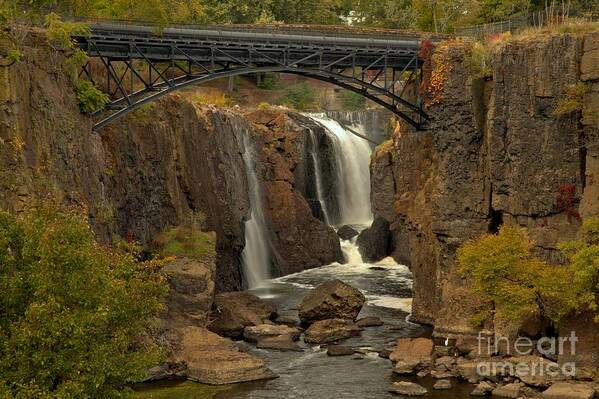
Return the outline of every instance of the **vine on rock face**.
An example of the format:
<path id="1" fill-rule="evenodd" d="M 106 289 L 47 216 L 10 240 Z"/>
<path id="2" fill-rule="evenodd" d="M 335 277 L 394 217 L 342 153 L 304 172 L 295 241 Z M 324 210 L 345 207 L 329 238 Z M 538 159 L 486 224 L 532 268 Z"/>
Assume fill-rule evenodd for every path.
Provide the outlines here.
<path id="1" fill-rule="evenodd" d="M 557 189 L 556 202 L 555 207 L 558 212 L 565 212 L 570 223 L 573 220 L 581 220 L 581 216 L 575 206 L 577 202 L 576 195 L 575 197 L 576 188 L 574 184 L 561 184 Z"/>
<path id="2" fill-rule="evenodd" d="M 441 103 L 443 99 L 444 90 L 451 67 L 450 58 L 448 52 L 449 47 L 455 44 L 453 41 L 445 41 L 438 45 L 430 57 L 432 68 L 430 75 L 430 79 L 428 83 L 424 88 L 425 98 L 425 106 L 429 107 L 429 106 Z"/>

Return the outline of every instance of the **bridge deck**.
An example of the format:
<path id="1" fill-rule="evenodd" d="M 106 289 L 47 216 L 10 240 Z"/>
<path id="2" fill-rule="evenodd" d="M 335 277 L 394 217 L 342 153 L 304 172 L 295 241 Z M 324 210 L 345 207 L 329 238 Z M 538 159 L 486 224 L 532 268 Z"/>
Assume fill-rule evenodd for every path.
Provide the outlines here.
<path id="1" fill-rule="evenodd" d="M 369 66 L 383 55 L 387 56 L 387 68 L 403 68 L 418 52 L 422 38 L 413 35 L 394 36 L 385 30 L 387 34 L 384 38 L 375 38 L 369 30 L 368 34 L 344 36 L 341 31 L 329 32 L 302 31 L 298 26 L 269 30 L 262 26 L 246 25 L 239 27 L 209 27 L 198 29 L 191 27 L 166 27 L 158 35 L 156 27 L 148 25 L 134 25 L 115 22 L 100 22 L 91 25 L 91 36 L 76 38 L 82 48 L 92 56 L 102 55 L 116 59 L 147 58 L 152 61 L 171 60 L 187 60 L 189 55 L 199 62 L 228 62 L 232 56 L 241 62 L 263 65 L 272 64 L 272 58 L 280 59 L 282 50 L 288 61 L 299 61 L 298 66 L 312 67 L 319 64 L 332 62 L 339 59 L 339 55 L 351 53 L 355 55 L 336 63 L 337 67 Z M 314 57 L 302 59 L 316 51 L 321 53 L 322 59 Z M 225 49 L 227 54 L 213 55 L 215 46 L 221 50 Z M 250 55 L 249 49 L 260 51 L 265 57 Z M 172 51 L 173 45 L 184 52 Z M 132 45 L 141 51 L 131 51 Z M 93 41 L 94 47 L 88 44 Z"/>

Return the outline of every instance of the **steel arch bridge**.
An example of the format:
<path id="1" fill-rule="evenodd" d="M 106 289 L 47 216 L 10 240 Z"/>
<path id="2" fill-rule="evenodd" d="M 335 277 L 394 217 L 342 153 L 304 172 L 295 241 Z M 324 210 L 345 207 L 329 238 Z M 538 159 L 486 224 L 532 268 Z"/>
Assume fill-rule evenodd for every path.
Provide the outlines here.
<path id="1" fill-rule="evenodd" d="M 388 109 L 418 130 L 423 129 L 428 117 L 422 108 L 418 92 L 421 62 L 418 57 L 421 37 L 387 30 L 382 34 L 368 34 L 330 30 L 322 31 L 307 28 L 279 27 L 275 29 L 260 28 L 255 26 L 169 27 L 157 33 L 156 27 L 148 25 L 133 25 L 111 21 L 91 24 L 91 36 L 74 38 L 78 45 L 90 58 L 100 60 L 92 66 L 89 62 L 82 69 L 79 76 L 84 75 L 94 83 L 101 78 L 111 101 L 102 109 L 93 113 L 98 121 L 93 128 L 95 132 L 143 105 L 184 87 L 217 79 L 247 74 L 273 72 L 294 74 L 330 83 L 359 94 Z M 411 81 L 417 93 L 411 93 L 409 100 L 405 94 Z"/>

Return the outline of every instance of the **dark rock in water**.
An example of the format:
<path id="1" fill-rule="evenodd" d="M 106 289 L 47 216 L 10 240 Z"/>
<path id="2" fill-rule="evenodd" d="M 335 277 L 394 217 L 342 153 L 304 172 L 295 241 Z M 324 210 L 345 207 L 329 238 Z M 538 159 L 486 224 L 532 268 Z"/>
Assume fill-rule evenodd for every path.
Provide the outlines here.
<path id="1" fill-rule="evenodd" d="M 355 229 L 348 225 L 343 226 L 337 230 L 337 235 L 343 240 L 351 240 L 351 239 L 359 234 Z"/>
<path id="2" fill-rule="evenodd" d="M 356 325 L 361 328 L 366 327 L 374 327 L 383 325 L 384 323 L 379 317 L 371 316 L 369 317 L 365 317 L 360 319 L 356 321 Z"/>
<path id="3" fill-rule="evenodd" d="M 381 217 L 376 217 L 370 227 L 362 231 L 358 237 L 357 244 L 361 255 L 366 262 L 376 262 L 386 257 L 388 253 L 390 236 L 389 222 Z"/>
<path id="4" fill-rule="evenodd" d="M 371 267 L 367 268 L 370 270 L 377 271 L 385 271 L 386 269 L 382 267 L 376 266 Z"/>
<path id="5" fill-rule="evenodd" d="M 307 329 L 303 340 L 307 343 L 319 344 L 330 343 L 355 336 L 360 334 L 361 329 L 355 325 L 352 321 L 340 319 L 331 319 L 327 320 L 321 320 L 314 323 Z"/>
<path id="6" fill-rule="evenodd" d="M 390 389 L 390 392 L 406 396 L 422 396 L 427 394 L 427 389 L 415 383 L 405 381 L 401 381 L 393 384 Z"/>
<path id="7" fill-rule="evenodd" d="M 390 355 L 393 351 L 393 348 L 384 348 L 378 351 L 379 357 L 383 358 L 388 359 Z"/>
<path id="8" fill-rule="evenodd" d="M 327 347 L 327 355 L 332 356 L 347 356 L 352 355 L 356 352 L 350 347 L 348 347 L 340 345 L 331 345 Z"/>
<path id="9" fill-rule="evenodd" d="M 333 319 L 338 319 L 355 320 L 365 302 L 365 297 L 359 290 L 339 280 L 330 280 L 318 286 L 308 293 L 302 302 L 299 311 L 299 316 L 302 322 L 308 324 L 318 320 Z"/>
<path id="10" fill-rule="evenodd" d="M 291 327 L 297 327 L 300 323 L 299 319 L 297 317 L 285 316 L 279 316 L 274 320 L 276 324 L 285 325 Z"/>
<path id="11" fill-rule="evenodd" d="M 208 329 L 220 335 L 235 338 L 242 338 L 245 327 L 260 325 L 276 317 L 276 310 L 274 306 L 253 295 L 246 292 L 231 292 L 229 293 L 222 293 L 215 296 L 212 315 L 213 321 L 209 324 Z"/>

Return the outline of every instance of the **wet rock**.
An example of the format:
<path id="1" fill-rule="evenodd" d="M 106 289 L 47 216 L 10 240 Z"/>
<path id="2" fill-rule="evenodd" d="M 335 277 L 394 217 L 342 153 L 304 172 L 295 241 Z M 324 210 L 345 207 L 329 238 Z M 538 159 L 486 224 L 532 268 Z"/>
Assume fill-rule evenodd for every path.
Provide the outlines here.
<path id="1" fill-rule="evenodd" d="M 390 356 L 390 360 L 397 362 L 403 361 L 407 364 L 417 364 L 417 367 L 431 367 L 433 360 L 433 351 L 434 345 L 432 340 L 425 338 L 404 338 L 398 339 L 396 347 Z"/>
<path id="2" fill-rule="evenodd" d="M 261 325 L 245 327 L 243 334 L 244 339 L 249 342 L 257 342 L 267 337 L 283 336 L 287 336 L 290 340 L 294 341 L 298 340 L 300 335 L 300 331 L 295 328 L 289 327 L 285 325 L 281 325 L 261 324 Z"/>
<path id="3" fill-rule="evenodd" d="M 300 306 L 299 313 L 300 320 L 304 323 L 309 324 L 317 320 L 336 319 L 340 319 L 355 320 L 365 302 L 365 297 L 359 290 L 339 280 L 331 280 L 319 285 L 308 293 L 304 298 Z"/>
<path id="4" fill-rule="evenodd" d="M 237 347 L 231 340 L 219 336 L 205 329 L 197 327 L 187 327 L 181 331 L 182 337 L 179 349 L 174 355 L 172 359 L 174 363 L 185 364 L 186 368 L 184 374 L 187 379 L 213 385 L 227 384 L 273 378 L 277 376 L 268 369 L 262 359 L 244 352 L 240 352 Z"/>
<path id="5" fill-rule="evenodd" d="M 338 345 L 329 345 L 327 348 L 327 355 L 332 356 L 347 356 L 352 355 L 355 353 L 353 349 L 354 348 Z"/>
<path id="6" fill-rule="evenodd" d="M 390 392 L 406 396 L 422 396 L 427 394 L 427 389 L 415 383 L 405 381 L 401 381 L 393 384 L 390 389 Z"/>
<path id="7" fill-rule="evenodd" d="M 428 371 L 424 370 L 417 372 L 417 377 L 419 378 L 423 378 L 427 376 L 429 374 Z"/>
<path id="8" fill-rule="evenodd" d="M 431 376 L 436 379 L 442 379 L 451 378 L 456 376 L 453 372 L 449 371 L 440 371 L 436 369 L 431 371 Z"/>
<path id="9" fill-rule="evenodd" d="M 478 362 L 464 359 L 460 357 L 457 362 L 457 372 L 460 377 L 467 381 L 471 383 L 477 383 L 481 380 L 481 376 L 478 375 L 477 368 Z"/>
<path id="10" fill-rule="evenodd" d="M 490 395 L 493 390 L 495 389 L 495 385 L 491 384 L 490 382 L 484 381 L 479 383 L 475 389 L 469 394 L 472 396 L 485 396 Z"/>
<path id="11" fill-rule="evenodd" d="M 327 320 L 323 320 L 317 321 L 310 326 L 305 332 L 304 341 L 308 343 L 318 344 L 329 343 L 355 336 L 360 334 L 361 329 L 355 325 L 352 321 L 341 319 L 329 319 Z"/>
<path id="12" fill-rule="evenodd" d="M 254 326 L 263 324 L 267 321 L 276 317 L 276 310 L 274 306 L 247 292 L 232 292 L 217 294 L 215 297 L 212 315 L 213 321 L 209 324 L 208 329 L 220 335 L 235 338 L 242 338 L 245 327 L 250 326 Z"/>
<path id="13" fill-rule="evenodd" d="M 592 399 L 595 395 L 595 389 L 590 386 L 590 385 L 582 383 L 566 382 L 559 382 L 554 384 L 548 389 L 542 393 L 542 398 L 549 399 Z"/>
<path id="14" fill-rule="evenodd" d="M 366 262 L 376 262 L 386 257 L 388 253 L 390 236 L 389 227 L 389 222 L 381 217 L 376 217 L 370 227 L 362 231 L 358 237 L 357 244 L 361 255 Z"/>
<path id="15" fill-rule="evenodd" d="M 512 383 L 503 385 L 496 388 L 492 391 L 492 395 L 494 396 L 506 398 L 512 398 L 516 399 L 519 398 L 522 385 L 519 383 Z"/>
<path id="16" fill-rule="evenodd" d="M 389 359 L 389 357 L 393 350 L 393 348 L 382 348 L 384 349 L 380 349 L 378 352 L 379 357 L 387 359 Z"/>
<path id="17" fill-rule="evenodd" d="M 419 366 L 420 362 L 418 361 L 409 361 L 411 362 L 403 361 L 398 361 L 395 365 L 393 371 L 394 373 L 402 375 L 406 375 L 413 374 L 415 373 L 415 369 Z"/>
<path id="18" fill-rule="evenodd" d="M 440 380 L 436 382 L 433 387 L 436 390 L 447 390 L 452 388 L 452 384 L 450 380 Z"/>
<path id="19" fill-rule="evenodd" d="M 290 316 L 280 316 L 275 319 L 276 324 L 286 325 L 290 327 L 296 327 L 298 326 L 300 322 L 298 318 Z"/>
<path id="20" fill-rule="evenodd" d="M 304 350 L 288 335 L 281 335 L 275 336 L 265 337 L 258 341 L 255 348 L 283 351 L 290 351 L 301 352 Z"/>
<path id="21" fill-rule="evenodd" d="M 348 225 L 343 226 L 337 230 L 337 234 L 341 240 L 350 240 L 359 234 L 359 232 L 355 230 L 355 229 Z"/>
<path id="22" fill-rule="evenodd" d="M 362 328 L 367 327 L 374 327 L 383 325 L 385 323 L 378 317 L 371 316 L 369 317 L 365 317 L 357 320 L 356 323 L 357 326 Z"/>

